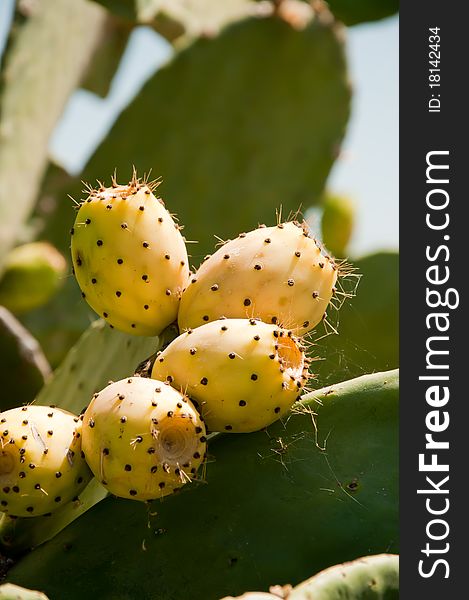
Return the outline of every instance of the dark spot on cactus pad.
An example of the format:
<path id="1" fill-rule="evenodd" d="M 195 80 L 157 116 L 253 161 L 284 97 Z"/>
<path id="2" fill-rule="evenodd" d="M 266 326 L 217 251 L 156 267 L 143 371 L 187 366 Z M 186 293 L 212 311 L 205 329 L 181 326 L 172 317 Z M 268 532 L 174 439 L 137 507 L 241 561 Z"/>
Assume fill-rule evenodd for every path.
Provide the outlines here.
<path id="1" fill-rule="evenodd" d="M 263 241 L 268 244 L 269 243 L 271 243 L 271 239 L 269 238 L 267 238 Z"/>
<path id="2" fill-rule="evenodd" d="M 53 434 L 53 430 L 48 430 L 48 432 L 47 432 L 49 436 L 52 436 Z"/>
<path id="3" fill-rule="evenodd" d="M 225 428 L 225 430 L 229 431 L 232 430 L 232 426 L 230 425 L 226 425 Z"/>
<path id="4" fill-rule="evenodd" d="M 273 324 L 277 324 L 278 320 L 279 319 L 275 316 L 274 315 L 271 319 L 271 323 Z"/>
<path id="5" fill-rule="evenodd" d="M 13 492 L 18 493 L 19 493 L 20 489 L 19 486 L 13 486 L 12 489 Z"/>
<path id="6" fill-rule="evenodd" d="M 31 514 L 34 510 L 34 507 L 30 506 L 29 505 L 26 509 L 28 513 L 29 511 Z"/>
<path id="7" fill-rule="evenodd" d="M 58 470 L 55 474 L 55 475 L 56 478 L 60 478 L 62 475 L 63 474 L 59 471 Z"/>
<path id="8" fill-rule="evenodd" d="M 19 472 L 19 476 L 20 478 L 24 478 L 26 477 L 26 473 L 24 471 L 20 471 L 22 472 Z"/>
<path id="9" fill-rule="evenodd" d="M 256 335 L 252 338 L 256 341 L 259 341 L 260 340 L 260 336 L 258 335 Z"/>
<path id="10" fill-rule="evenodd" d="M 169 254 L 165 254 L 164 258 L 167 260 L 170 260 L 170 256 Z"/>
<path id="11" fill-rule="evenodd" d="M 143 439 L 140 435 L 136 437 L 135 440 L 137 443 L 141 443 L 143 440 Z"/>
<path id="12" fill-rule="evenodd" d="M 226 326 L 222 326 L 221 329 L 221 331 L 225 331 L 229 328 Z"/>
<path id="13" fill-rule="evenodd" d="M 251 304 L 251 300 L 248 298 L 244 299 L 244 303 L 243 301 L 244 306 L 250 306 Z"/>
<path id="14" fill-rule="evenodd" d="M 103 317 L 106 318 L 108 317 L 108 313 L 107 312 L 103 312 Z"/>
<path id="15" fill-rule="evenodd" d="M 89 218 L 88 217 L 85 221 L 85 225 L 86 223 L 87 225 L 91 223 L 91 219 Z"/>
<path id="16" fill-rule="evenodd" d="M 166 289 L 165 294 L 168 296 L 170 296 L 172 292 L 171 291 L 170 289 Z"/>
<path id="17" fill-rule="evenodd" d="M 96 284 L 97 283 L 97 279 L 96 278 L 92 278 L 91 280 L 92 284 Z"/>
<path id="18" fill-rule="evenodd" d="M 36 465 L 33 463 L 31 463 L 28 465 L 30 469 L 35 469 Z"/>
<path id="19" fill-rule="evenodd" d="M 191 355 L 195 355 L 197 351 L 197 349 L 195 348 L 190 348 L 190 353 Z"/>
<path id="20" fill-rule="evenodd" d="M 23 420 L 22 423 L 23 425 L 27 425 L 28 424 L 28 420 Z"/>
<path id="21" fill-rule="evenodd" d="M 205 322 L 209 321 L 209 316 L 207 315 L 205 315 L 202 317 L 203 321 L 207 321 Z"/>
<path id="22" fill-rule="evenodd" d="M 7 486 L 3 488 L 3 492 L 5 493 L 9 493 L 10 491 L 10 487 Z"/>
<path id="23" fill-rule="evenodd" d="M 123 229 L 127 229 L 128 228 L 128 224 L 124 222 L 124 223 L 121 224 L 121 228 Z"/>
<path id="24" fill-rule="evenodd" d="M 86 294 L 83 292 L 81 293 L 82 297 L 82 298 L 86 298 Z"/>
<path id="25" fill-rule="evenodd" d="M 55 498 L 55 502 L 57 503 L 61 502 L 61 498 L 62 497 L 58 496 Z"/>
<path id="26" fill-rule="evenodd" d="M 195 459 L 199 459 L 200 457 L 200 453 L 196 451 L 193 455 L 194 460 Z"/>
<path id="27" fill-rule="evenodd" d="M 22 440 L 26 441 L 28 438 L 28 436 L 27 435 L 23 435 L 22 438 Z"/>
<path id="28" fill-rule="evenodd" d="M 149 309 L 149 305 L 145 304 L 144 307 L 145 310 L 148 310 Z"/>
<path id="29" fill-rule="evenodd" d="M 76 265 L 78 266 L 82 266 L 82 261 L 80 255 L 77 254 L 76 259 Z"/>
<path id="30" fill-rule="evenodd" d="M 177 407 L 181 409 L 182 407 L 182 403 L 178 402 L 177 405 Z"/>
<path id="31" fill-rule="evenodd" d="M 226 260 L 230 258 L 230 255 L 226 254 L 222 257 Z"/>
<path id="32" fill-rule="evenodd" d="M 208 379 L 205 377 L 203 377 L 200 381 L 201 384 L 203 385 L 207 385 L 208 383 Z"/>
<path id="33" fill-rule="evenodd" d="M 308 320 L 303 323 L 303 327 L 305 327 L 305 328 L 309 326 L 310 322 Z"/>
<path id="34" fill-rule="evenodd" d="M 236 357 L 235 353 L 229 353 L 229 355 L 228 355 L 230 359 L 235 359 L 235 355 Z"/>
<path id="35" fill-rule="evenodd" d="M 121 297 L 122 294 L 121 291 L 117 290 L 115 293 L 117 297 Z"/>
<path id="36" fill-rule="evenodd" d="M 245 400 L 240 400 L 239 402 L 239 406 L 243 407 L 247 405 L 245 404 L 247 404 Z"/>
<path id="37" fill-rule="evenodd" d="M 165 482 L 160 482 L 159 485 L 160 489 L 163 489 L 165 486 Z"/>
<path id="38" fill-rule="evenodd" d="M 274 411 L 277 415 L 279 413 L 281 409 L 279 408 L 281 407 L 275 407 Z"/>
<path id="39" fill-rule="evenodd" d="M 95 423 L 93 419 L 91 418 L 90 417 L 88 424 L 90 428 L 93 428 L 95 425 Z"/>
<path id="40" fill-rule="evenodd" d="M 294 283 L 295 283 L 293 279 L 288 279 L 287 283 L 290 287 L 294 285 Z"/>
<path id="41" fill-rule="evenodd" d="M 297 251 L 295 252 L 295 256 L 299 258 L 301 256 L 301 252 Z"/>
<path id="42" fill-rule="evenodd" d="M 103 245 L 103 241 L 99 239 L 98 241 L 97 239 L 97 246 L 101 246 Z"/>
<path id="43" fill-rule="evenodd" d="M 283 229 L 284 227 L 285 226 L 281 223 L 280 223 L 276 226 L 280 229 Z"/>
<path id="44" fill-rule="evenodd" d="M 131 326 L 132 328 L 136 328 L 136 324 L 132 323 Z"/>
<path id="45" fill-rule="evenodd" d="M 206 437 L 205 436 L 201 436 L 200 438 L 200 442 L 203 443 L 207 442 L 206 441 Z M 203 420 L 202 417 L 201 420 Z"/>
<path id="46" fill-rule="evenodd" d="M 73 236 L 74 234 L 74 228 L 71 228 L 70 231 L 70 235 Z"/>
<path id="47" fill-rule="evenodd" d="M 132 466 L 130 464 L 126 464 L 124 468 L 126 472 L 127 471 L 131 471 L 132 470 Z"/>
<path id="48" fill-rule="evenodd" d="M 147 451 L 148 454 L 154 454 L 155 452 L 155 448 L 153 447 L 149 447 Z"/>
<path id="49" fill-rule="evenodd" d="M 312 296 L 315 299 L 319 297 L 319 293 L 317 291 L 313 291 Z"/>
<path id="50" fill-rule="evenodd" d="M 196 426 L 195 429 L 196 434 L 198 434 L 202 432 L 202 428 L 198 426 Z"/>
<path id="51" fill-rule="evenodd" d="M 80 484 L 83 482 L 83 476 L 82 478 L 81 476 L 77 478 L 77 483 Z"/>
<path id="52" fill-rule="evenodd" d="M 142 211 L 144 211 L 144 206 L 140 205 L 142 206 L 139 206 L 139 210 Z"/>
<path id="53" fill-rule="evenodd" d="M 159 217 L 158 220 L 159 223 L 163 223 L 163 218 L 161 217 Z"/>
<path id="54" fill-rule="evenodd" d="M 321 269 L 324 268 L 324 264 L 323 262 L 319 262 L 318 265 Z"/>
<path id="55" fill-rule="evenodd" d="M 148 280 L 148 276 L 147 274 L 143 274 L 142 277 L 141 277 L 143 281 L 147 281 Z"/>
<path id="56" fill-rule="evenodd" d="M 131 489 L 130 491 L 129 489 L 129 493 L 131 496 L 135 496 L 137 495 L 137 491 L 133 489 Z"/>
<path id="57" fill-rule="evenodd" d="M 210 291 L 217 291 L 219 288 L 218 284 L 213 284 L 215 285 L 212 285 L 210 289 L 212 290 Z"/>
<path id="58" fill-rule="evenodd" d="M 167 417 L 171 418 L 172 416 L 173 418 L 173 413 L 174 415 L 173 411 L 168 411 L 167 413 Z"/>
<path id="59" fill-rule="evenodd" d="M 351 491 L 355 491 L 358 487 L 358 481 L 355 479 L 354 478 L 347 486 L 347 488 Z"/>
<path id="60" fill-rule="evenodd" d="M 260 264 L 255 264 L 254 267 L 255 270 L 260 270 L 262 269 L 262 265 Z"/>
<path id="61" fill-rule="evenodd" d="M 126 416 L 122 416 L 120 419 L 121 424 L 122 423 L 126 423 L 127 419 L 127 417 Z"/>
<path id="62" fill-rule="evenodd" d="M 120 258 L 116 260 L 118 261 L 116 262 L 120 265 L 123 264 L 123 260 L 124 259 Z"/>
<path id="63" fill-rule="evenodd" d="M 169 374 L 166 378 L 166 381 L 170 383 L 174 382 L 173 381 L 173 377 L 170 375 Z"/>
<path id="64" fill-rule="evenodd" d="M 150 471 L 152 474 L 156 473 L 158 469 L 156 465 L 155 465 L 151 467 Z"/>

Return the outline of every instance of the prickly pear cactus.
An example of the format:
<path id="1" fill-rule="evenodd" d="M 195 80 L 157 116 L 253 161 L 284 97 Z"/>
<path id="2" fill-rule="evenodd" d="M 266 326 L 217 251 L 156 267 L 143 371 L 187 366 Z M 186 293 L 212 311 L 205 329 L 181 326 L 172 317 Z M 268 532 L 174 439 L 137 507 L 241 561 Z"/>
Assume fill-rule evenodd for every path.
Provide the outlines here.
<path id="1" fill-rule="evenodd" d="M 81 445 L 81 436 L 82 424 L 79 418 L 72 414 L 53 407 L 31 405 L 13 409 L 0 413 L 2 448 L 0 452 L 0 510 L 11 515 L 27 517 L 42 515 L 51 512 L 76 497 L 91 479 L 91 473 L 82 456 Z"/>
<path id="2" fill-rule="evenodd" d="M 19 314 L 36 308 L 46 303 L 58 290 L 64 280 L 66 268 L 66 262 L 63 256 L 50 244 L 46 242 L 35 242 L 16 247 L 8 255 L 5 260 L 5 270 L 0 280 L 0 303 L 14 313 Z"/>
<path id="3" fill-rule="evenodd" d="M 351 238 L 354 226 L 356 209 L 354 204 L 349 198 L 344 196 L 328 195 L 322 204 L 323 211 L 321 221 L 322 240 L 326 248 L 336 257 L 345 257 L 347 254 L 347 247 Z"/>
<path id="4" fill-rule="evenodd" d="M 350 94 L 343 42 L 343 31 L 323 5 L 321 11 L 311 13 L 303 28 L 297 28 L 278 16 L 253 17 L 239 21 L 221 31 L 219 35 L 204 35 L 175 54 L 174 59 L 151 78 L 134 101 L 122 114 L 85 169 L 81 179 L 94 181 L 117 168 L 118 175 L 125 176 L 129 169 L 129 156 L 141 170 L 147 171 L 156 166 L 164 178 L 165 193 L 171 200 L 171 207 L 187 225 L 187 239 L 200 241 L 193 249 L 193 255 L 202 258 L 212 247 L 214 233 L 226 239 L 271 217 L 273 209 L 282 205 L 286 212 L 318 201 L 330 169 L 338 152 L 348 118 Z M 80 192 L 79 180 L 68 191 L 74 196 Z"/>
<path id="5" fill-rule="evenodd" d="M 398 555 L 382 554 L 380 555 L 362 557 L 351 562 L 334 566 L 323 571 L 306 581 L 295 587 L 291 593 L 287 596 L 288 600 L 365 600 L 397 600 L 399 596 L 399 559 Z"/>
<path id="6" fill-rule="evenodd" d="M 46 595 L 38 591 L 26 589 L 12 584 L 5 584 L 0 586 L 0 600 L 48 600 Z"/>
<path id="7" fill-rule="evenodd" d="M 255 319 L 222 319 L 185 332 L 177 338 L 156 358 L 152 372 L 152 378 L 166 381 L 178 389 L 186 391 L 194 400 L 205 419 L 209 430 L 236 433 L 257 431 L 285 415 L 299 394 L 307 379 L 307 362 L 300 342 L 288 331 Z"/>
<path id="8" fill-rule="evenodd" d="M 398 372 L 387 372 L 366 376 L 319 390 L 305 397 L 295 413 L 284 423 L 275 423 L 266 430 L 248 435 L 220 435 L 208 443 L 210 455 L 216 458 L 207 463 L 206 485 L 186 486 L 187 491 L 167 497 L 157 505 L 157 514 L 148 526 L 148 511 L 144 504 L 109 498 L 94 507 L 50 541 L 23 558 L 9 573 L 9 582 L 42 589 L 53 598 L 79 600 L 85 597 L 98 597 L 103 600 L 125 600 L 129 598 L 153 598 L 157 589 L 159 600 L 186 598 L 189 584 L 191 599 L 217 600 L 225 595 L 239 595 L 250 589 L 268 589 L 273 582 L 296 584 L 327 567 L 388 548 L 390 553 L 398 550 Z M 64 573 L 75 573 L 78 564 L 80 579 L 64 578 Z M 126 540 L 123 544 L 109 543 L 118 539 Z M 184 578 L 181 574 L 182 556 L 184 560 Z"/>
<path id="9" fill-rule="evenodd" d="M 328 600 L 397 600 L 399 596 L 399 556 L 390 554 L 382 554 L 371 556 L 366 556 L 347 563 L 336 565 L 324 570 L 293 588 L 289 585 L 281 586 L 272 586 L 270 594 L 259 592 L 249 592 L 236 598 L 227 597 L 222 600 Z"/>
<path id="10" fill-rule="evenodd" d="M 184 330 L 224 316 L 234 318 L 249 318 L 258 317 L 264 322 L 277 324 L 290 329 L 300 335 L 312 330 L 321 321 L 335 289 L 338 273 L 338 269 L 332 258 L 325 253 L 317 241 L 309 237 L 306 225 L 288 221 L 273 227 L 262 227 L 248 233 L 242 233 L 235 239 L 226 243 L 204 262 L 192 278 L 188 287 L 183 294 L 178 319 L 180 329 Z"/>
<path id="11" fill-rule="evenodd" d="M 83 296 L 93 309 L 114 327 L 127 333 L 150 336 L 157 335 L 176 319 L 182 290 L 186 285 L 189 271 L 187 252 L 180 228 L 166 209 L 161 199 L 157 199 L 152 192 L 154 186 L 138 179 L 135 174 L 128 185 L 118 185 L 114 178 L 112 187 L 94 190 L 90 189 L 88 197 L 81 205 L 71 232 L 72 243 L 71 247 L 74 271 Z"/>
<path id="12" fill-rule="evenodd" d="M 96 395 L 83 416 L 83 452 L 96 478 L 113 494 L 120 497 L 138 500 L 149 500 L 163 497 L 179 489 L 193 478 L 205 458 L 206 445 L 205 428 L 203 421 L 188 398 L 165 383 L 145 378 L 133 377 L 112 384 Z"/>

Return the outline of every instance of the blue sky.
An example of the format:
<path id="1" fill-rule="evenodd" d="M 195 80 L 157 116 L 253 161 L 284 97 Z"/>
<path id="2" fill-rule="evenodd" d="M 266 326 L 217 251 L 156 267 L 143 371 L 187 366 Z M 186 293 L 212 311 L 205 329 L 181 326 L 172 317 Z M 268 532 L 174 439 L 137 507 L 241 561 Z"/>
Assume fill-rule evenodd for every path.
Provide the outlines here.
<path id="1" fill-rule="evenodd" d="M 351 118 L 341 157 L 334 166 L 327 185 L 332 192 L 348 195 L 357 205 L 357 224 L 351 246 L 352 254 L 356 255 L 375 250 L 396 248 L 398 244 L 398 17 L 394 17 L 375 23 L 357 26 L 347 30 L 347 50 L 350 74 L 354 92 Z M 72 173 L 79 173 L 84 164 L 122 109 L 154 71 L 171 56 L 171 47 L 149 28 L 141 27 L 134 31 L 107 98 L 101 99 L 83 90 L 78 90 L 71 98 L 52 138 L 50 146 L 51 155 Z M 0 0 L 0 53 L 11 13 L 12 0 Z"/>

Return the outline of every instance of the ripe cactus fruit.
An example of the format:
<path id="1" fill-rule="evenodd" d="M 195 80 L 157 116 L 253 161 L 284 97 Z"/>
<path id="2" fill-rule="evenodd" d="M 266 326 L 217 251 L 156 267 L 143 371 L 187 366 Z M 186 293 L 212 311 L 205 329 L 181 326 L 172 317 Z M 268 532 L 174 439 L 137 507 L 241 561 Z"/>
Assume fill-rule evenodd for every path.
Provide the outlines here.
<path id="1" fill-rule="evenodd" d="M 231 318 L 247 318 L 258 317 L 264 322 L 277 324 L 294 330 L 296 334 L 301 335 L 313 329 L 321 320 L 332 296 L 338 273 L 337 267 L 332 259 L 323 253 L 321 246 L 313 239 L 309 237 L 306 225 L 288 221 L 273 227 L 261 227 L 226 243 L 202 264 L 183 293 L 178 319 L 181 330 L 198 326 L 223 316 Z"/>
<path id="2" fill-rule="evenodd" d="M 90 480 L 92 475 L 81 452 L 81 441 L 82 421 L 75 415 L 57 408 L 37 405 L 28 405 L 0 413 L 1 433 L 0 468 L 0 510 L 11 515 L 24 517 L 43 515 L 49 513 L 77 497 Z"/>
<path id="3" fill-rule="evenodd" d="M 83 435 L 83 449 L 88 463 L 97 479 L 113 494 L 120 497 L 138 500 L 152 500 L 170 494 L 194 477 L 205 456 L 206 448 L 206 433 L 203 421 L 188 398 L 167 384 L 147 378 L 133 377 L 110 384 L 95 396 L 84 414 Z"/>
<path id="4" fill-rule="evenodd" d="M 177 338 L 162 352 L 157 356 L 152 372 L 152 378 L 169 381 L 175 388 L 182 389 L 197 403 L 210 431 L 251 432 L 267 426 L 285 414 L 298 396 L 299 392 L 307 380 L 307 360 L 304 356 L 302 347 L 297 339 L 288 331 L 256 319 L 220 319 L 184 333 Z"/>
<path id="5" fill-rule="evenodd" d="M 131 334 L 152 336 L 157 335 L 176 319 L 182 290 L 186 285 L 188 277 L 188 258 L 184 240 L 177 225 L 161 200 L 152 195 L 155 185 L 139 180 L 135 174 L 128 185 L 118 185 L 114 179 L 111 187 L 89 190 L 89 196 L 80 206 L 74 226 L 71 231 L 71 248 L 74 271 L 83 296 L 95 311 L 117 329 Z"/>

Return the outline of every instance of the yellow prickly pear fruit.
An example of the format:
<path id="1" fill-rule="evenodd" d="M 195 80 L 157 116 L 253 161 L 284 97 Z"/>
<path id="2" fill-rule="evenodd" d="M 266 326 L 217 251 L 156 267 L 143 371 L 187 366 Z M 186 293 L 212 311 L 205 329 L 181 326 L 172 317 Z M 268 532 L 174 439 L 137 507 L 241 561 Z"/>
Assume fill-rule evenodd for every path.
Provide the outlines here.
<path id="1" fill-rule="evenodd" d="M 203 421 L 188 398 L 167 384 L 147 378 L 132 377 L 111 384 L 95 396 L 83 416 L 83 449 L 88 463 L 96 478 L 113 494 L 120 497 L 144 501 L 159 498 L 172 493 L 194 477 L 205 457 L 206 447 L 205 427 Z"/>
<path id="2" fill-rule="evenodd" d="M 287 413 L 307 379 L 307 365 L 301 345 L 291 332 L 255 319 L 221 319 L 185 332 L 177 338 L 162 352 L 157 356 L 152 372 L 152 378 L 166 381 L 178 389 L 183 389 L 192 398 L 205 420 L 210 431 L 249 432 L 258 430 L 270 424 Z"/>
<path id="3" fill-rule="evenodd" d="M 71 250 L 75 275 L 83 296 L 94 310 L 116 328 L 127 333 L 150 336 L 157 335 L 176 319 L 182 290 L 186 286 L 189 272 L 186 246 L 179 227 L 165 207 L 161 199 L 157 199 L 153 193 L 154 185 L 143 182 L 135 176 L 128 185 L 118 185 L 114 179 L 111 187 L 91 190 L 88 197 L 80 206 L 72 232 Z"/>
<path id="4" fill-rule="evenodd" d="M 0 461 L 0 510 L 11 515 L 24 517 L 44 515 L 51 512 L 77 497 L 90 480 L 92 475 L 82 455 L 81 442 L 82 421 L 71 413 L 53 407 L 29 405 L 0 413 L 1 440 Z"/>
<path id="5" fill-rule="evenodd" d="M 224 316 L 230 318 L 258 318 L 267 323 L 277 324 L 293 330 L 299 336 L 313 329 L 321 320 L 331 299 L 338 274 L 334 261 L 324 253 L 320 245 L 309 236 L 305 226 L 295 222 L 286 222 L 273 227 L 261 227 L 226 243 L 202 264 L 183 293 L 178 319 L 180 330 L 195 327 Z"/>

